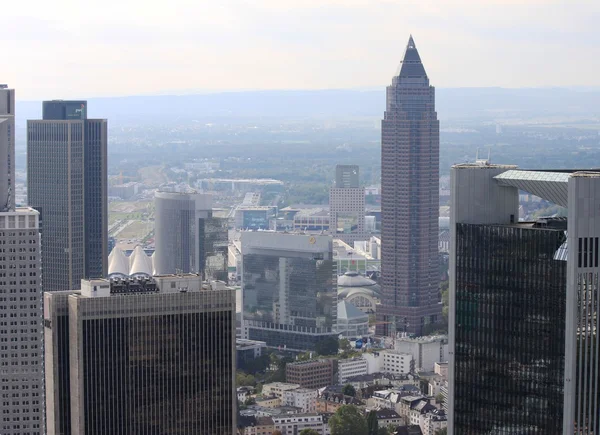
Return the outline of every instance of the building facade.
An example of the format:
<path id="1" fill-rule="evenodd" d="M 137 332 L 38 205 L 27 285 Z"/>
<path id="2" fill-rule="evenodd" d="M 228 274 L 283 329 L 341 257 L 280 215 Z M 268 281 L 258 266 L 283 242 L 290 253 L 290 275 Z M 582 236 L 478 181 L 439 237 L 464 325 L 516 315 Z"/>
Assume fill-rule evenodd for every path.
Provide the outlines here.
<path id="1" fill-rule="evenodd" d="M 287 382 L 294 383 L 299 385 L 304 388 L 318 389 L 335 383 L 334 376 L 334 361 L 330 359 L 325 359 L 321 360 L 314 360 L 289 363 L 286 366 L 286 378 Z"/>
<path id="2" fill-rule="evenodd" d="M 1 410 L 0 433 L 7 435 L 44 435 L 44 400 L 42 319 L 41 254 L 39 224 L 39 213 L 31 208 L 19 208 L 9 211 L 0 212 L 0 396 Z"/>
<path id="3" fill-rule="evenodd" d="M 79 286 L 82 278 L 106 277 L 108 265 L 107 145 L 107 121 L 103 119 L 87 119 L 87 101 L 44 101 L 43 106 L 43 119 L 27 121 L 27 188 L 29 205 L 39 211 L 42 224 L 42 234 L 44 273 L 43 281 L 44 291 L 56 291 L 73 289 Z"/>
<path id="4" fill-rule="evenodd" d="M 356 376 L 364 375 L 368 374 L 368 362 L 365 358 L 359 357 L 354 358 L 338 360 L 338 384 L 344 384 L 347 379 L 352 378 Z"/>
<path id="5" fill-rule="evenodd" d="M 286 234 L 270 232 L 244 232 L 241 237 L 242 255 L 242 284 L 243 306 L 242 338 L 263 341 L 269 346 L 285 348 L 292 350 L 314 350 L 319 342 L 326 339 L 338 339 L 335 331 L 337 300 L 335 285 L 336 277 L 335 265 L 332 259 L 332 236 Z"/>
<path id="6" fill-rule="evenodd" d="M 170 434 L 193 433 L 213 434 L 234 433 L 236 429 L 235 348 L 235 293 L 220 282 L 203 283 L 198 275 L 178 275 L 113 282 L 102 279 L 81 282 L 81 291 L 44 293 L 45 302 L 46 376 L 48 434 L 78 434 L 153 433 Z"/>
<path id="7" fill-rule="evenodd" d="M 600 422 L 598 414 L 598 391 L 597 316 L 599 303 L 597 287 L 598 263 L 597 239 L 600 234 L 597 212 L 600 201 L 600 171 L 524 171 L 508 165 L 492 165 L 484 160 L 473 164 L 455 165 L 451 173 L 451 198 L 450 295 L 449 326 L 450 337 L 448 403 L 448 429 L 450 434 L 529 433 L 590 435 L 598 433 Z M 568 209 L 568 218 L 541 218 L 534 222 L 518 222 L 519 191 L 525 191 Z"/>
<path id="8" fill-rule="evenodd" d="M 336 165 L 336 183 L 334 187 L 330 188 L 329 205 L 330 209 L 330 231 L 333 236 L 342 240 L 347 243 L 351 243 L 355 241 L 368 239 L 365 229 L 365 192 L 364 187 L 359 187 L 359 167 L 356 165 Z"/>
<path id="9" fill-rule="evenodd" d="M 15 209 L 15 91 L 4 84 L 0 84 L 0 212 L 10 211 Z"/>
<path id="10" fill-rule="evenodd" d="M 205 279 L 227 280 L 228 241 L 227 236 L 227 223 L 225 219 L 212 217 L 212 196 L 207 194 L 171 192 L 155 192 L 155 242 L 154 267 L 157 274 L 190 273 L 201 273 Z"/>
<path id="11" fill-rule="evenodd" d="M 438 251 L 439 177 L 439 123 L 435 109 L 435 91 L 430 83 L 411 35 L 396 76 L 387 90 L 386 110 L 382 124 L 382 185 L 381 198 L 382 220 L 382 285 L 383 297 L 381 309 L 376 313 L 379 320 L 377 335 L 393 336 L 398 330 L 419 334 L 426 325 L 441 322 L 441 306 L 439 302 Z"/>
<path id="12" fill-rule="evenodd" d="M 312 413 L 316 412 L 316 401 L 318 394 L 318 389 L 301 388 L 284 392 L 284 396 L 282 401 L 285 406 L 291 406 L 295 407 L 300 408 L 302 413 Z"/>

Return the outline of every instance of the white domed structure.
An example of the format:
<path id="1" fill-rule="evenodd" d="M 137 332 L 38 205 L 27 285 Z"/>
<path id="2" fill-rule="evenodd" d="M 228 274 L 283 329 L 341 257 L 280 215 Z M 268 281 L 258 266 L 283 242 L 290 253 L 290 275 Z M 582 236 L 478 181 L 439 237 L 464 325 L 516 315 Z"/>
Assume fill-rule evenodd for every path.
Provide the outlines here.
<path id="1" fill-rule="evenodd" d="M 360 310 L 365 313 L 374 313 L 381 298 L 380 287 L 376 282 L 353 271 L 349 271 L 338 277 L 338 301 L 347 301 Z"/>
<path id="2" fill-rule="evenodd" d="M 134 276 L 141 275 L 152 276 L 153 272 L 152 258 L 147 255 L 146 254 L 141 246 L 140 247 L 138 244 L 129 258 L 129 275 Z"/>
<path id="3" fill-rule="evenodd" d="M 108 273 L 109 277 L 125 277 L 129 276 L 129 261 L 127 257 L 120 248 L 114 247 L 109 255 L 108 260 Z"/>

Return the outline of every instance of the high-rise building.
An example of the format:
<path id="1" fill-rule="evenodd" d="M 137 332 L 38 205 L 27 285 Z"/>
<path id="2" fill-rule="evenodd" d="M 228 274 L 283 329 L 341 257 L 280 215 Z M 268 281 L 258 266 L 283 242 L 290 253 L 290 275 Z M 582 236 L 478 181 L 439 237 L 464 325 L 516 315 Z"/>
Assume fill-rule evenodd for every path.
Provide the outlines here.
<path id="1" fill-rule="evenodd" d="M 44 101 L 43 106 L 43 120 L 29 120 L 27 125 L 28 204 L 39 211 L 42 224 L 42 235 L 44 272 L 43 283 L 45 292 L 78 288 L 81 279 L 106 276 L 108 263 L 107 148 L 107 121 L 103 119 L 87 119 L 87 101 Z"/>
<path id="2" fill-rule="evenodd" d="M 242 338 L 263 341 L 269 346 L 285 348 L 291 350 L 314 350 L 320 340 L 333 339 L 337 341 L 336 324 L 337 318 L 336 269 L 333 259 L 331 235 L 304 235 L 267 232 L 244 232 L 241 237 L 242 259 L 242 283 L 243 305 Z"/>
<path id="3" fill-rule="evenodd" d="M 21 434 L 44 435 L 44 417 L 43 351 L 41 319 L 42 313 L 41 258 L 39 223 L 39 212 L 27 207 L 0 213 L 0 391 L 1 411 L 0 432 L 4 435 L 14 435 Z"/>
<path id="4" fill-rule="evenodd" d="M 438 251 L 439 180 L 439 123 L 435 109 L 435 89 L 430 83 L 411 35 L 396 76 L 387 90 L 386 109 L 382 125 L 382 185 L 381 196 L 382 218 L 382 284 L 383 298 L 381 307 L 378 311 L 378 335 L 392 335 L 399 331 L 421 333 L 424 326 L 441 321 L 441 306 L 439 300 Z"/>
<path id="5" fill-rule="evenodd" d="M 42 336 L 41 320 L 42 310 L 41 261 L 39 213 L 30 207 L 15 208 L 14 195 L 15 172 L 14 167 L 15 93 L 5 85 L 0 85 L 0 386 L 2 418 L 0 425 L 0 433 L 8 435 L 26 434 L 33 435 L 44 435 L 44 402 Z"/>
<path id="6" fill-rule="evenodd" d="M 336 172 L 335 187 L 340 188 L 359 188 L 359 169 L 358 165 L 336 165 Z"/>
<path id="7" fill-rule="evenodd" d="M 352 243 L 355 241 L 367 240 L 368 236 L 365 231 L 365 192 L 364 187 L 359 187 L 359 167 L 356 165 L 336 165 L 336 179 L 335 186 L 330 189 L 329 203 L 330 211 L 330 230 L 333 236 L 342 240 L 347 243 Z"/>
<path id="8" fill-rule="evenodd" d="M 14 210 L 15 206 L 15 107 L 15 95 L 14 90 L 8 89 L 7 85 L 0 84 L 0 212 Z"/>
<path id="9" fill-rule="evenodd" d="M 200 275 L 165 275 L 156 277 L 112 281 L 100 279 L 82 281 L 80 291 L 45 293 L 44 323 L 45 327 L 46 401 L 47 435 L 178 434 L 230 434 L 236 431 L 235 344 L 235 291 L 219 281 L 202 282 Z"/>
<path id="10" fill-rule="evenodd" d="M 473 164 L 455 165 L 451 172 L 449 354 L 448 422 L 450 434 L 573 434 L 590 435 L 598 433 L 600 426 L 598 411 L 600 400 L 598 313 L 600 309 L 598 286 L 600 171 L 525 171 L 509 165 L 492 165 L 484 160 Z M 555 217 L 541 218 L 533 222 L 518 222 L 519 191 L 525 191 L 568 209 L 568 218 Z"/>
<path id="11" fill-rule="evenodd" d="M 207 279 L 227 280 L 228 243 L 227 220 L 219 218 L 212 217 L 212 196 L 198 193 L 156 192 L 155 197 L 155 244 L 154 267 L 157 274 L 186 273 L 200 273 Z"/>

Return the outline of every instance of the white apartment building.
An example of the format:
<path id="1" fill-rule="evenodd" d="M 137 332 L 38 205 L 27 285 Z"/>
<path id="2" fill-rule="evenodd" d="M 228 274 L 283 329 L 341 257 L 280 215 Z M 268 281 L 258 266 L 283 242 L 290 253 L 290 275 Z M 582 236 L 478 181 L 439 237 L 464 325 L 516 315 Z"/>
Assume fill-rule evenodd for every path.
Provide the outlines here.
<path id="1" fill-rule="evenodd" d="M 411 353 L 407 353 L 395 350 L 389 350 L 381 352 L 383 359 L 381 370 L 386 373 L 405 374 L 410 373 L 412 368 L 413 355 Z"/>
<path id="2" fill-rule="evenodd" d="M 316 402 L 318 394 L 318 390 L 315 389 L 299 388 L 298 389 L 285 391 L 284 394 L 284 398 L 282 401 L 286 406 L 290 406 L 297 407 L 302 409 L 302 413 L 312 413 L 316 412 Z"/>
<path id="3" fill-rule="evenodd" d="M 368 362 L 363 356 L 354 358 L 341 360 L 338 361 L 338 383 L 341 384 L 345 383 L 347 379 L 351 378 L 355 376 L 364 375 L 368 374 Z"/>
<path id="4" fill-rule="evenodd" d="M 415 361 L 415 370 L 420 371 L 434 371 L 434 363 L 439 362 L 444 362 L 448 361 L 448 340 L 446 336 L 427 336 L 415 338 L 403 337 L 395 339 L 395 350 L 404 353 L 410 353 Z"/>
<path id="5" fill-rule="evenodd" d="M 272 416 L 276 430 L 281 431 L 282 435 L 297 435 L 303 430 L 308 428 L 316 431 L 321 435 L 329 435 L 329 428 L 326 422 L 323 421 L 323 417 L 321 415 L 314 413 L 307 413 L 303 414 L 299 414 L 280 416 Z"/>

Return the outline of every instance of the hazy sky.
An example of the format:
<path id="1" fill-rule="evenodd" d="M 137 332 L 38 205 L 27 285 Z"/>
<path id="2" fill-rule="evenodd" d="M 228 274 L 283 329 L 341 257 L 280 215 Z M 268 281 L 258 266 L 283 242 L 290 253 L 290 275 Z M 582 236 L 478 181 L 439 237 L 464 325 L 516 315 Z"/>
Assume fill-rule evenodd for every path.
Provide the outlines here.
<path id="1" fill-rule="evenodd" d="M 3 1 L 0 12 L 0 80 L 17 89 L 19 99 L 65 98 L 243 89 L 297 89 L 374 87 L 389 84 L 411 32 L 414 37 L 432 84 L 439 87 L 484 86 L 522 87 L 533 86 L 600 86 L 600 0 L 543 1 L 537 0 L 163 0 L 106 0 L 95 2 L 80 0 Z"/>

